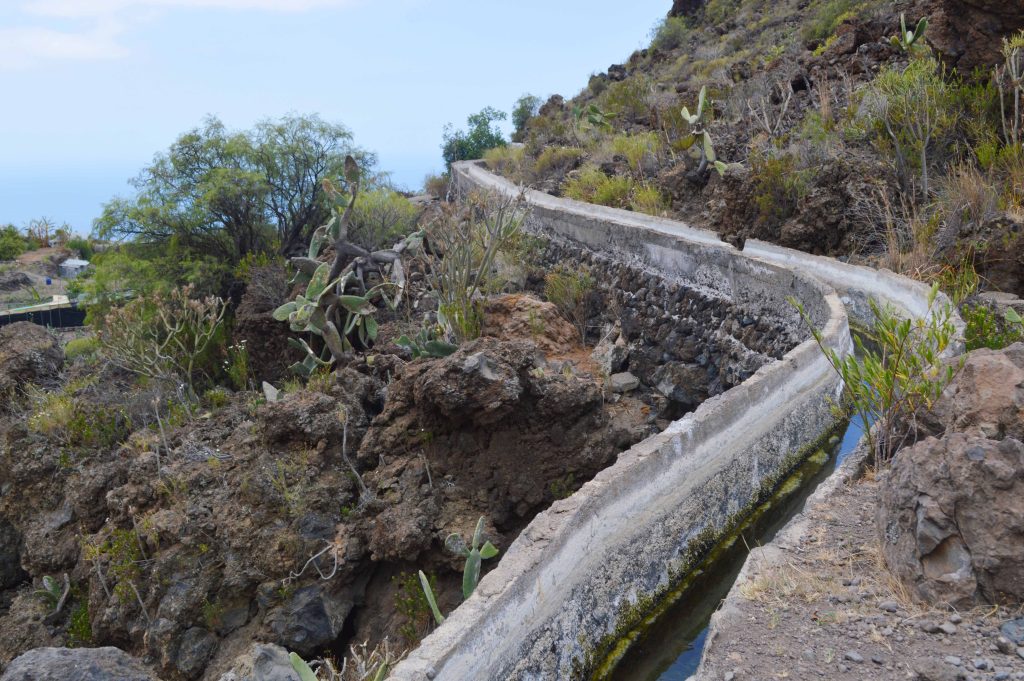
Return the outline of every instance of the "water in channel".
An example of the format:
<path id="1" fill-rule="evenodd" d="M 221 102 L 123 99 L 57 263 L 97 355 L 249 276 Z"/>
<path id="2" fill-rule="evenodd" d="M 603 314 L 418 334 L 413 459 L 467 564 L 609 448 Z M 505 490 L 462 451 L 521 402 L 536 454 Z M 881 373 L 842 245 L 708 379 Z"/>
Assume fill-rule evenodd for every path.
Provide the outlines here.
<path id="1" fill-rule="evenodd" d="M 653 625 L 642 634 L 616 666 L 610 677 L 611 681 L 684 681 L 697 671 L 706 640 L 710 618 L 734 583 L 751 547 L 766 544 L 802 508 L 808 496 L 856 447 L 865 429 L 858 415 L 832 440 L 823 457 L 812 455 L 793 475 L 783 487 L 795 490 L 790 494 L 779 493 L 771 499 L 772 508 L 757 517 L 740 531 L 740 536 L 716 558 L 713 569 L 698 576 L 680 599 L 662 614 Z"/>

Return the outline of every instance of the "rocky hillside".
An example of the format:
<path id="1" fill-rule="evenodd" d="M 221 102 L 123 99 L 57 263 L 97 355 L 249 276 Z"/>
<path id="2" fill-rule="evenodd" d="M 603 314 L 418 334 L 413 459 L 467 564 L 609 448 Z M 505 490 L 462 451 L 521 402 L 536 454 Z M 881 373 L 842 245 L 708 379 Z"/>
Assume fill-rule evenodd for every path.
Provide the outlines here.
<path id="1" fill-rule="evenodd" d="M 573 100 L 552 96 L 517 135 L 525 145 L 490 151 L 489 165 L 524 183 L 558 195 L 679 218 L 713 229 L 739 246 L 747 238 L 764 239 L 814 253 L 853 257 L 955 287 L 979 274 L 983 287 L 1023 293 L 1024 159 L 1019 131 L 1022 116 L 1012 103 L 1022 87 L 1009 72 L 1024 65 L 1024 6 L 990 0 L 783 0 L 676 0 L 667 18 L 653 31 L 651 45 L 595 76 Z M 929 19 L 923 37 L 910 46 L 894 43 L 903 14 L 911 30 L 923 16 Z M 717 173 L 707 151 L 722 162 Z M 707 99 L 696 118 L 702 89 Z M 684 119 L 682 107 L 697 120 Z"/>

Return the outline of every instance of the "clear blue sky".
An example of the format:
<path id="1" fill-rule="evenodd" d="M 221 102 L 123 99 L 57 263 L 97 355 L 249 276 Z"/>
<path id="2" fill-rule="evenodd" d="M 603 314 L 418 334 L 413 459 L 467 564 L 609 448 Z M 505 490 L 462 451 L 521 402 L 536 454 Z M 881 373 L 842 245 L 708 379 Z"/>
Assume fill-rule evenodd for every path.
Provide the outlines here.
<path id="1" fill-rule="evenodd" d="M 670 0 L 514 0 L 0 0 L 0 222 L 20 225 L 40 215 L 71 224 L 75 231 L 86 234 L 105 200 L 132 192 L 126 181 L 208 113 L 218 116 L 232 129 L 244 129 L 261 119 L 289 113 L 315 113 L 351 128 L 357 144 L 379 153 L 379 169 L 390 171 L 398 184 L 418 189 L 426 173 L 441 170 L 439 146 L 445 122 L 463 126 L 467 115 L 489 105 L 508 111 L 522 93 L 576 95 L 591 74 L 621 61 L 647 42 L 649 31 L 671 6 Z"/>

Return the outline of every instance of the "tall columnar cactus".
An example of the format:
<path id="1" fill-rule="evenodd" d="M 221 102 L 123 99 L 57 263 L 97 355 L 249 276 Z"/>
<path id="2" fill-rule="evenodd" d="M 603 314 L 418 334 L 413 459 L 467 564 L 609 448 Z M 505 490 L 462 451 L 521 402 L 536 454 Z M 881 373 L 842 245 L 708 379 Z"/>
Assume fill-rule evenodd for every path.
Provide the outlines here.
<path id="1" fill-rule="evenodd" d="M 916 27 L 912 30 L 908 30 L 906 22 L 905 14 L 901 12 L 900 21 L 900 34 L 896 36 L 892 36 L 890 40 L 891 44 L 905 52 L 910 52 L 916 42 L 921 39 L 927 29 L 928 23 L 927 17 L 922 17 L 919 21 Z"/>
<path id="2" fill-rule="evenodd" d="M 684 141 L 684 148 L 691 148 L 694 144 L 698 146 L 700 160 L 696 173 L 698 177 L 705 178 L 708 172 L 709 164 L 713 165 L 720 174 L 724 174 L 727 166 L 717 159 L 710 133 L 706 128 L 707 114 L 710 109 L 707 99 L 706 86 L 702 86 L 699 93 L 697 109 L 692 115 L 687 106 L 682 107 L 681 115 L 690 127 L 690 137 Z"/>
<path id="3" fill-rule="evenodd" d="M 359 192 L 360 172 L 355 160 L 350 156 L 345 161 L 346 193 L 329 181 L 325 181 L 324 188 L 336 205 L 332 218 L 313 233 L 306 257 L 292 257 L 291 261 L 296 270 L 296 280 L 306 282 L 306 292 L 277 308 L 273 314 L 275 319 L 288 322 L 292 331 L 303 333 L 308 332 L 323 339 L 324 349 L 318 353 L 303 339 L 289 339 L 294 346 L 305 352 L 305 358 L 290 368 L 306 377 L 319 367 L 329 366 L 353 351 L 353 337 L 364 347 L 376 340 L 378 326 L 373 316 L 376 311 L 375 301 L 379 298 L 393 308 L 397 303 L 397 296 L 388 297 L 388 292 L 399 294 L 404 287 L 405 277 L 400 258 L 401 251 L 417 241 L 411 237 L 398 244 L 394 249 L 370 252 L 348 241 L 348 227 L 353 206 Z M 364 274 L 371 271 L 384 275 L 386 269 L 389 279 L 367 290 Z M 317 259 L 323 246 L 329 241 L 333 244 L 334 258 L 332 262 L 322 262 Z M 356 289 L 358 293 L 349 292 L 350 287 Z"/>

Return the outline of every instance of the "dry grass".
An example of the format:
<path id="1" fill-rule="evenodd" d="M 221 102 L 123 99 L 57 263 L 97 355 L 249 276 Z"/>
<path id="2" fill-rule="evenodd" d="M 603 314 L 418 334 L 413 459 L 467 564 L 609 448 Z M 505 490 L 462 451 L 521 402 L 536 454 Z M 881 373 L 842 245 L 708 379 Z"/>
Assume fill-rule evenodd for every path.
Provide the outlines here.
<path id="1" fill-rule="evenodd" d="M 745 599 L 771 606 L 781 607 L 794 600 L 800 600 L 808 604 L 828 596 L 831 580 L 799 567 L 790 560 L 783 565 L 768 567 L 754 578 L 743 583 L 739 588 L 739 592 Z"/>

